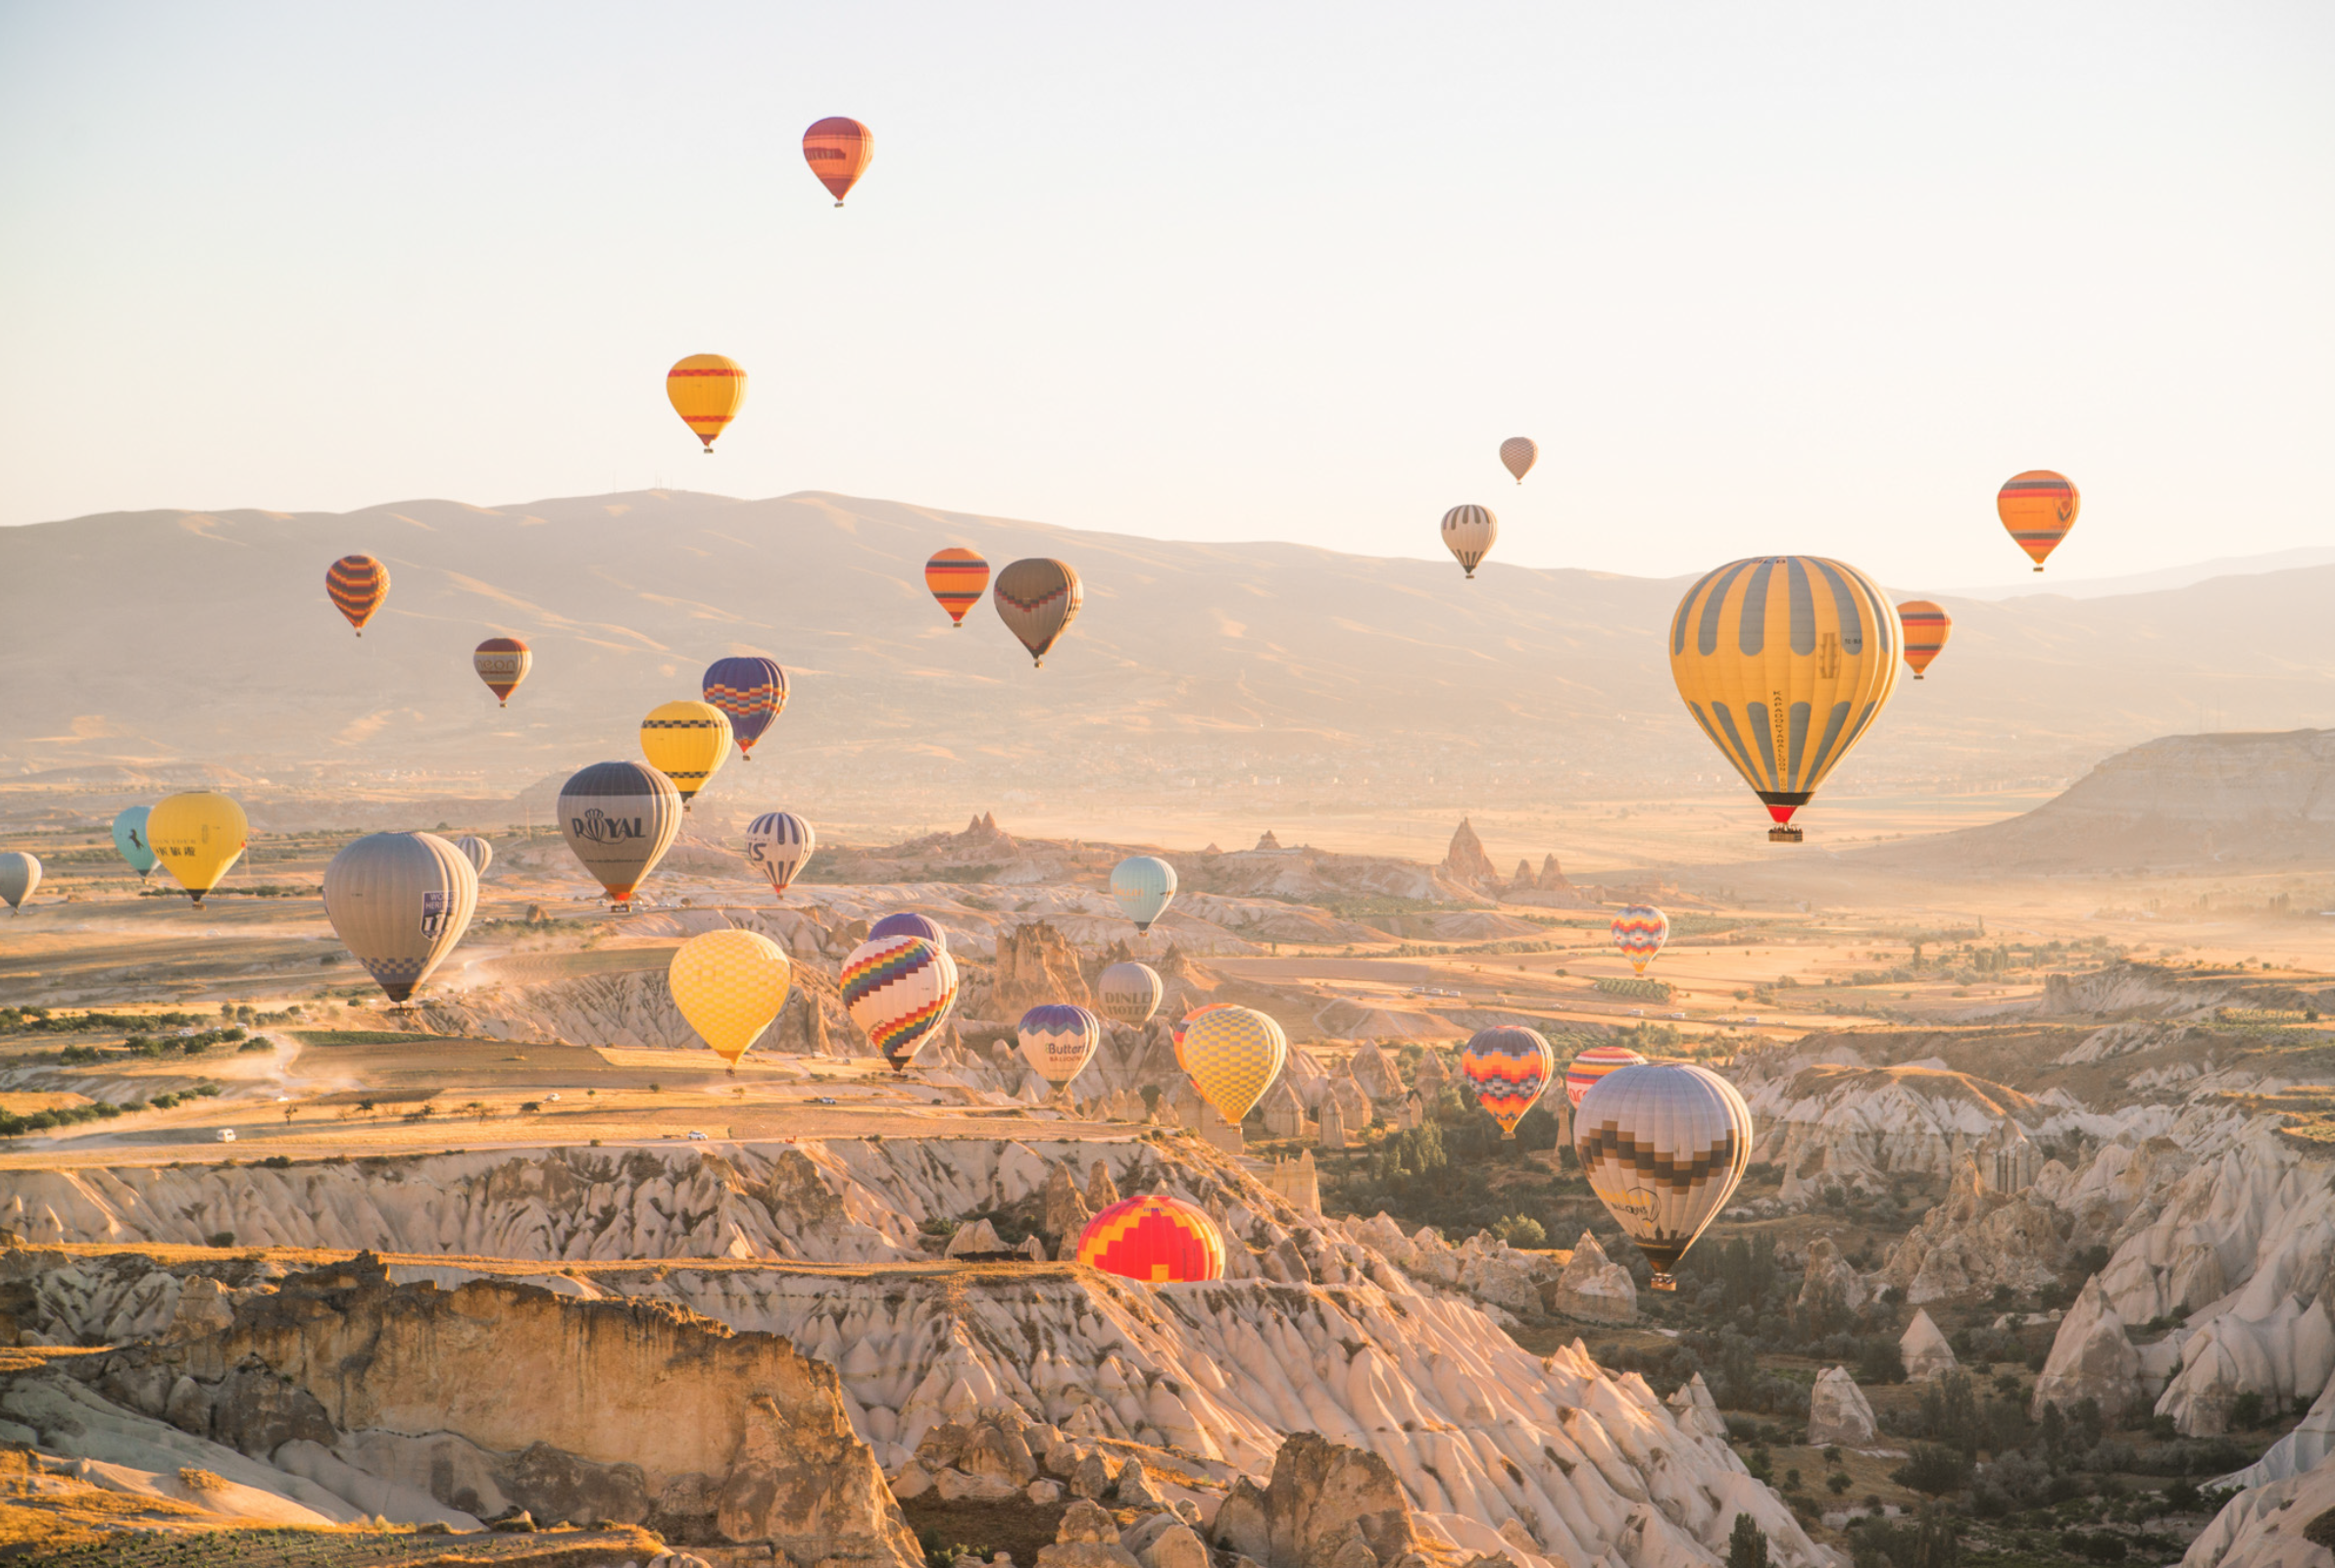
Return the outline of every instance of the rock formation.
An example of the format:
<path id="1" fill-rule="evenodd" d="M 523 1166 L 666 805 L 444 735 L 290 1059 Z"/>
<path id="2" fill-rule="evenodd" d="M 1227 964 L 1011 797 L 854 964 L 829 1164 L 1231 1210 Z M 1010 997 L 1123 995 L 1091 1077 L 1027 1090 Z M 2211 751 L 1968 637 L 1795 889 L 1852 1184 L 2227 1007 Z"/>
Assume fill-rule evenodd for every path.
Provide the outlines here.
<path id="1" fill-rule="evenodd" d="M 1271 1568 L 1392 1568 L 1410 1557 L 1413 1568 L 1423 1568 L 1419 1540 L 1399 1482 L 1386 1462 L 1375 1454 L 1333 1443 L 1309 1430 L 1292 1433 L 1276 1453 L 1269 1483 L 1262 1489 L 1243 1476 L 1218 1507 L 1211 1534 L 1216 1545 Z"/>
<path id="2" fill-rule="evenodd" d="M 1627 1268 L 1610 1259 L 1593 1234 L 1584 1230 L 1548 1298 L 1551 1310 L 1589 1322 L 1619 1323 L 1635 1321 L 1638 1314 L 1636 1286 Z"/>
<path id="3" fill-rule="evenodd" d="M 1489 891 L 1502 886 L 1498 872 L 1473 829 L 1469 819 L 1464 818 L 1454 833 L 1446 856 L 1439 868 L 1443 875 L 1460 885 L 1480 891 Z"/>
<path id="4" fill-rule="evenodd" d="M 1030 1007 L 1051 1002 L 1092 1005 L 1093 999 L 1074 949 L 1050 923 L 1040 920 L 1019 926 L 999 941 L 994 974 L 985 1015 L 1014 1021 Z"/>
<path id="5" fill-rule="evenodd" d="M 1808 1246 L 1803 1286 L 1795 1301 L 1799 1310 L 1806 1315 L 1827 1301 L 1836 1308 L 1853 1311 L 1863 1305 L 1870 1294 L 1862 1276 L 1840 1254 L 1837 1246 L 1829 1236 L 1817 1236 Z"/>
<path id="6" fill-rule="evenodd" d="M 1917 1381 L 1939 1378 L 1956 1369 L 1958 1362 L 1952 1348 L 1925 1309 L 1917 1309 L 1913 1320 L 1901 1338 L 1900 1348 L 1908 1379 Z"/>
<path id="7" fill-rule="evenodd" d="M 1844 1367 L 1835 1366 L 1820 1373 L 1812 1389 L 1807 1443 L 1812 1448 L 1832 1446 L 1863 1447 L 1875 1444 L 1877 1431 L 1875 1417 L 1868 1400 Z"/>
<path id="8" fill-rule="evenodd" d="M 1880 1274 L 1884 1281 L 1897 1286 L 1909 1301 L 1918 1303 L 1984 1293 L 2001 1284 L 2024 1293 L 2055 1284 L 2063 1249 L 2059 1211 L 2041 1196 L 2011 1197 L 1992 1190 L 1972 1155 L 1964 1154 L 1956 1161 L 1950 1195 L 1893 1249 Z"/>

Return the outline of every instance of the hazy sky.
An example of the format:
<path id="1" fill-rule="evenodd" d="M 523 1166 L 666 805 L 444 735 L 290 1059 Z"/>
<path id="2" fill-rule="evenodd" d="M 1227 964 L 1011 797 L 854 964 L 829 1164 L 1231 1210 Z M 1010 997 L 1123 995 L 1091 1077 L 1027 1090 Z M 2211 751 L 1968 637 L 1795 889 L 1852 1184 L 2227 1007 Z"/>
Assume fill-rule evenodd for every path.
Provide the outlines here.
<path id="1" fill-rule="evenodd" d="M 1909 588 L 2008 581 L 2025 566 L 1993 518 L 1993 490 L 2017 468 L 2058 466 L 2083 487 L 2084 515 L 2054 568 L 2093 576 L 2335 540 L 2335 7 L 2303 4 L 1526 5 L 62 5 L 6 2 L 0 31 L 0 523 L 152 507 L 342 509 L 426 495 L 491 504 L 666 483 L 751 497 L 814 488 L 1172 538 L 1293 539 L 1384 554 L 1436 555 L 1443 509 L 1478 500 L 1502 514 L 1498 560 L 1666 575 L 1763 550 L 1835 553 Z M 748 406 L 710 461 L 664 403 L 666 366 L 692 351 L 727 352 L 752 372 Z M 870 122 L 878 153 L 847 211 L 835 212 L 799 158 L 802 127 L 828 113 Z M 1518 432 L 1542 442 L 1542 465 L 1520 490 L 1496 466 L 1497 442 Z"/>

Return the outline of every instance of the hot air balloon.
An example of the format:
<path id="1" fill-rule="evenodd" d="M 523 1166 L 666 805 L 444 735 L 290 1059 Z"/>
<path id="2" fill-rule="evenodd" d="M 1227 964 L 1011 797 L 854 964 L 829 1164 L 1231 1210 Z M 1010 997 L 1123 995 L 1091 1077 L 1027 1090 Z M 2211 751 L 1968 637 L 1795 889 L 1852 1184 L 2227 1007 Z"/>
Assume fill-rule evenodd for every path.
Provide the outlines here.
<path id="1" fill-rule="evenodd" d="M 598 762 L 579 771 L 564 785 L 558 802 L 562 831 L 570 849 L 602 886 L 620 910 L 627 908 L 633 893 L 667 852 L 678 832 L 683 807 L 678 791 L 667 776 L 646 764 L 627 760 Z"/>
<path id="2" fill-rule="evenodd" d="M 840 975 L 841 999 L 853 1021 L 897 1072 L 905 1072 L 923 1044 L 938 1031 L 956 998 L 959 983 L 957 967 L 945 949 L 919 936 L 870 937 L 847 956 Z"/>
<path id="3" fill-rule="evenodd" d="M 1158 919 L 1174 896 L 1177 885 L 1176 873 L 1169 863 L 1158 857 L 1140 856 L 1123 858 L 1114 869 L 1111 879 L 1112 896 L 1123 912 L 1134 922 L 1139 933 L 1147 933 L 1152 923 Z"/>
<path id="4" fill-rule="evenodd" d="M 0 899 L 9 905 L 13 914 L 20 912 L 22 904 L 32 896 L 41 879 L 42 865 L 37 858 L 26 852 L 8 852 L 0 855 Z"/>
<path id="5" fill-rule="evenodd" d="M 1123 961 L 1108 965 L 1099 977 L 1097 990 L 1098 1000 L 1104 1013 L 1113 1020 L 1139 1027 L 1151 1020 L 1164 997 L 1164 985 L 1158 973 L 1141 962 Z"/>
<path id="6" fill-rule="evenodd" d="M 476 869 L 456 846 L 433 833 L 413 832 L 369 834 L 344 846 L 326 866 L 322 883 L 325 912 L 339 938 L 394 1004 L 404 1004 L 460 941 L 474 914 L 478 895 Z"/>
<path id="7" fill-rule="evenodd" d="M 2034 570 L 2042 573 L 2046 561 L 2070 529 L 2079 512 L 2080 497 L 2074 483 L 2053 470 L 2025 470 L 2006 482 L 1998 493 L 1998 514 L 2007 531 L 2035 564 Z"/>
<path id="8" fill-rule="evenodd" d="M 1042 666 L 1044 656 L 1078 613 L 1082 601 L 1082 588 L 1076 572 L 1063 562 L 1042 557 L 1014 562 L 999 573 L 991 595 L 998 612 L 1008 627 L 1032 655 L 1035 665 Z"/>
<path id="9" fill-rule="evenodd" d="M 1237 1126 L 1279 1075 L 1287 1056 L 1286 1036 L 1277 1021 L 1260 1010 L 1234 1005 L 1213 1006 L 1188 1018 L 1180 1053 L 1181 1061 L 1200 1093 L 1229 1124 Z"/>
<path id="10" fill-rule="evenodd" d="M 777 811 L 759 814 L 746 828 L 746 859 L 758 866 L 770 880 L 775 894 L 782 897 L 816 851 L 816 835 L 811 823 L 792 812 Z"/>
<path id="11" fill-rule="evenodd" d="M 1577 1054 L 1565 1070 L 1565 1089 L 1569 1103 L 1577 1109 L 1583 1097 L 1596 1082 L 1618 1068 L 1645 1063 L 1648 1058 L 1633 1050 L 1616 1046 L 1597 1046 Z"/>
<path id="12" fill-rule="evenodd" d="M 1461 1072 L 1475 1093 L 1481 1105 L 1502 1128 L 1504 1140 L 1514 1140 L 1515 1127 L 1540 1097 L 1554 1075 L 1555 1055 L 1547 1040 L 1535 1030 L 1518 1026 L 1495 1026 L 1478 1031 L 1462 1050 Z"/>
<path id="13" fill-rule="evenodd" d="M 1933 602 L 1913 600 L 1896 606 L 1904 637 L 1904 659 L 1917 680 L 1923 679 L 1925 670 L 1947 644 L 1952 629 L 1952 620 L 1948 613 Z"/>
<path id="14" fill-rule="evenodd" d="M 1537 444 L 1528 438 L 1518 436 L 1505 440 L 1499 450 L 1500 461 L 1519 484 L 1536 463 L 1538 454 Z"/>
<path id="15" fill-rule="evenodd" d="M 1085 1008 L 1066 1004 L 1043 1004 L 1025 1010 L 1018 1026 L 1018 1044 L 1028 1064 L 1049 1084 L 1059 1088 L 1069 1083 L 1093 1056 L 1100 1044 L 1100 1022 Z"/>
<path id="16" fill-rule="evenodd" d="M 671 779 L 680 795 L 686 812 L 695 797 L 725 761 L 733 739 L 728 719 L 720 710 L 705 702 L 678 700 L 661 705 L 643 718 L 640 729 L 641 747 L 650 764 Z"/>
<path id="17" fill-rule="evenodd" d="M 940 551 L 930 558 L 924 570 L 924 578 L 927 588 L 951 618 L 954 626 L 961 628 L 964 617 L 981 598 L 989 583 L 989 568 L 985 560 L 972 550 L 962 547 L 950 547 Z"/>
<path id="18" fill-rule="evenodd" d="M 835 199 L 836 208 L 844 207 L 844 199 L 872 160 L 872 134 L 866 124 L 845 117 L 828 117 L 814 122 L 803 135 L 803 154 L 813 173 Z"/>
<path id="19" fill-rule="evenodd" d="M 1703 1067 L 1677 1062 L 1651 1062 L 1620 1067 L 1590 1087 L 1575 1112 L 1574 1149 L 1592 1190 L 1649 1260 L 1656 1291 L 1675 1290 L 1674 1267 L 1734 1190 L 1750 1160 L 1753 1128 L 1749 1108 L 1733 1085 Z"/>
<path id="20" fill-rule="evenodd" d="M 948 945 L 945 930 L 927 916 L 912 911 L 903 910 L 884 915 L 870 926 L 869 940 L 884 937 L 905 936 L 919 937 L 946 951 Z"/>
<path id="21" fill-rule="evenodd" d="M 1867 730 L 1894 691 L 1902 637 L 1895 610 L 1868 578 L 1844 563 L 1815 557 L 1769 557 L 1735 562 L 1707 574 L 1690 589 L 1675 613 L 1670 636 L 1671 668 L 1677 689 L 1706 734 L 1751 785 L 1773 818 L 1770 840 L 1799 843 L 1803 834 L 1789 819 Z"/>
<path id="22" fill-rule="evenodd" d="M 1498 531 L 1497 517 L 1489 509 L 1474 505 L 1462 505 L 1447 511 L 1442 523 L 1442 538 L 1448 549 L 1464 567 L 1467 578 L 1472 579 L 1475 569 L 1496 542 Z"/>
<path id="23" fill-rule="evenodd" d="M 474 835 L 465 835 L 453 841 L 455 847 L 469 860 L 476 874 L 482 878 L 492 861 L 493 852 L 491 844 L 484 838 Z"/>
<path id="24" fill-rule="evenodd" d="M 742 407 L 746 394 L 747 374 L 736 362 L 718 354 L 696 354 L 681 359 L 669 370 L 667 388 L 671 405 L 702 443 L 706 455 L 712 455 L 714 444 Z"/>
<path id="25" fill-rule="evenodd" d="M 668 970 L 669 990 L 686 1021 L 732 1069 L 777 1016 L 791 986 L 791 963 L 783 950 L 761 932 L 731 928 L 701 932 L 676 948 Z"/>
<path id="26" fill-rule="evenodd" d="M 241 806 L 225 795 L 209 792 L 188 792 L 172 795 L 152 808 L 146 822 L 146 842 L 160 862 L 189 895 L 196 907 L 245 851 L 249 824 Z"/>
<path id="27" fill-rule="evenodd" d="M 495 637 L 482 642 L 473 650 L 473 669 L 480 679 L 499 700 L 499 706 L 507 707 L 508 698 L 526 677 L 531 667 L 531 653 L 526 644 L 517 638 Z"/>
<path id="28" fill-rule="evenodd" d="M 328 569 L 326 581 L 328 596 L 361 636 L 364 627 L 385 599 L 390 586 L 390 575 L 380 562 L 369 556 L 351 555 L 339 559 Z"/>
<path id="29" fill-rule="evenodd" d="M 1194 1009 L 1168 1025 L 1176 1064 L 1179 1069 L 1185 1068 L 1184 1048 L 1185 1038 L 1194 1020 L 1208 1013 L 1236 1005 L 1228 1003 L 1211 1003 Z"/>
<path id="30" fill-rule="evenodd" d="M 114 820 L 112 830 L 114 842 L 124 860 L 145 880 L 159 861 L 150 848 L 146 833 L 146 825 L 150 808 L 143 806 L 133 806 L 124 808 Z"/>
<path id="31" fill-rule="evenodd" d="M 1225 1253 L 1222 1236 L 1213 1219 L 1195 1204 L 1163 1194 L 1130 1198 L 1108 1206 L 1088 1222 L 1077 1240 L 1076 1260 L 1082 1264 L 1146 1284 L 1206 1281 L 1223 1278 Z"/>
<path id="32" fill-rule="evenodd" d="M 1632 965 L 1635 973 L 1642 975 L 1666 942 L 1670 925 L 1664 911 L 1650 905 L 1632 904 L 1621 909 L 1613 919 L 1611 931 L 1614 942 Z"/>
<path id="33" fill-rule="evenodd" d="M 749 760 L 752 747 L 783 711 L 789 691 L 786 673 L 775 661 L 756 656 L 724 658 L 714 662 L 705 672 L 702 689 L 704 701 L 727 716 L 739 754 Z"/>

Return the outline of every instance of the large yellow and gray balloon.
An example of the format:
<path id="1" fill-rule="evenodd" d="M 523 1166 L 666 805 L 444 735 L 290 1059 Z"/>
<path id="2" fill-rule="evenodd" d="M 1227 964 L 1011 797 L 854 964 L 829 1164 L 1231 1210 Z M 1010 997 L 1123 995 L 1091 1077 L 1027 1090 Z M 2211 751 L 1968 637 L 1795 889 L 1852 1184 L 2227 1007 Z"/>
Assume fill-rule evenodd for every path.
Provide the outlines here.
<path id="1" fill-rule="evenodd" d="M 1748 1106 L 1733 1085 L 1704 1067 L 1674 1062 L 1646 1062 L 1613 1071 L 1590 1086 L 1575 1110 L 1574 1147 L 1591 1189 L 1649 1259 L 1655 1290 L 1672 1291 L 1677 1262 L 1731 1196 L 1750 1160 L 1753 1128 Z"/>
<path id="2" fill-rule="evenodd" d="M 1472 579 L 1475 569 L 1496 542 L 1498 531 L 1497 517 L 1489 509 L 1475 505 L 1462 505 L 1447 511 L 1442 522 L 1442 536 L 1447 548 L 1465 568 L 1466 577 Z"/>
<path id="3" fill-rule="evenodd" d="M 460 941 L 475 912 L 478 881 L 471 860 L 452 843 L 428 832 L 368 834 L 343 847 L 328 864 L 322 879 L 325 912 L 339 938 L 394 1003 L 405 1004 Z"/>
<path id="4" fill-rule="evenodd" d="M 1138 856 L 1122 859 L 1114 869 L 1111 879 L 1111 893 L 1122 911 L 1134 922 L 1139 933 L 1147 933 L 1151 924 L 1159 918 L 1174 896 L 1178 882 L 1172 865 L 1158 857 Z"/>
<path id="5" fill-rule="evenodd" d="M 1064 562 L 1045 558 L 1031 558 L 1014 562 L 999 572 L 992 590 L 993 602 L 1002 620 L 1031 654 L 1035 665 L 1042 666 L 1044 656 L 1076 616 L 1082 605 L 1082 586 L 1076 572 Z"/>
<path id="6" fill-rule="evenodd" d="M 609 761 L 589 765 L 564 784 L 559 801 L 561 829 L 571 850 L 620 909 L 627 908 L 635 888 L 645 879 L 671 845 L 679 829 L 683 805 L 678 789 L 666 774 L 642 762 Z"/>
<path id="7" fill-rule="evenodd" d="M 1675 687 L 1708 737 L 1752 787 L 1773 817 L 1770 840 L 1798 843 L 1802 832 L 1789 821 L 1872 724 L 1895 690 L 1903 636 L 1895 608 L 1867 576 L 1843 563 L 1825 558 L 1794 556 L 1744 559 L 1708 573 L 1687 592 L 1674 616 L 1669 643 Z"/>

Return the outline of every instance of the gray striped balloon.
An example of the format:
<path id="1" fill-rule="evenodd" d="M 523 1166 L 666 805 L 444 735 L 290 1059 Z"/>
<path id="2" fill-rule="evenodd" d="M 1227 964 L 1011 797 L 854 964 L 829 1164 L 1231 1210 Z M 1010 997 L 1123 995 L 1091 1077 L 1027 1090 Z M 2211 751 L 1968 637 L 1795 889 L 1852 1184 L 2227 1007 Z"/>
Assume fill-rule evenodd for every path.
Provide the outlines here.
<path id="1" fill-rule="evenodd" d="M 1734 1086 L 1706 1068 L 1680 1062 L 1651 1062 L 1621 1067 L 1591 1084 L 1575 1111 L 1574 1148 L 1590 1187 L 1652 1265 L 1655 1290 L 1673 1290 L 1675 1265 L 1730 1197 L 1750 1161 L 1753 1128 L 1748 1106 Z"/>
<path id="2" fill-rule="evenodd" d="M 1466 577 L 1472 579 L 1475 568 L 1489 552 L 1498 537 L 1498 520 L 1489 509 L 1475 505 L 1461 505 L 1453 508 L 1445 514 L 1442 523 L 1443 542 L 1466 570 Z"/>

